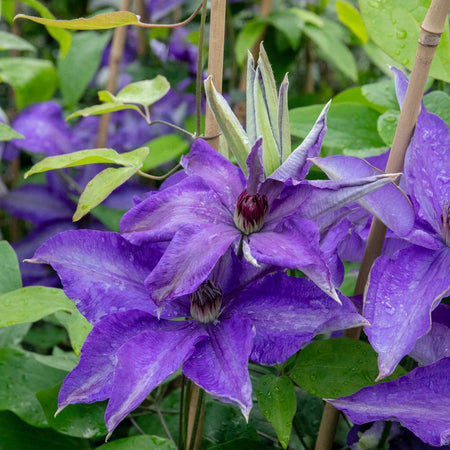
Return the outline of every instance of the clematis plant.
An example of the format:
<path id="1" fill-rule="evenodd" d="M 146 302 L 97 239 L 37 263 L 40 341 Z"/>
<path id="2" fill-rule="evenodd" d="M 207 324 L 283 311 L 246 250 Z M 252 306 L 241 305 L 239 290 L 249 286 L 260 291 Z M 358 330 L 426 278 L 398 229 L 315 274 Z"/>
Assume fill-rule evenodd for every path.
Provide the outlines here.
<path id="1" fill-rule="evenodd" d="M 161 246 L 157 244 L 132 245 L 116 233 L 80 230 L 61 233 L 40 247 L 31 261 L 50 264 L 58 272 L 68 297 L 74 299 L 78 308 L 94 326 L 83 347 L 79 364 L 65 379 L 59 395 L 59 410 L 72 403 L 89 403 L 109 398 L 105 419 L 110 434 L 126 415 L 140 405 L 150 392 L 180 368 L 186 376 L 219 400 L 236 404 L 247 419 L 252 406 L 251 384 L 247 366 L 249 358 L 258 363 L 268 365 L 282 363 L 318 334 L 366 324 L 349 299 L 339 294 L 340 306 L 307 279 L 290 277 L 270 266 L 256 268 L 229 251 L 218 261 L 207 280 L 189 295 L 177 298 L 162 311 L 161 319 L 155 318 L 156 306 L 150 299 L 151 292 L 144 284 L 145 277 L 161 256 Z"/>

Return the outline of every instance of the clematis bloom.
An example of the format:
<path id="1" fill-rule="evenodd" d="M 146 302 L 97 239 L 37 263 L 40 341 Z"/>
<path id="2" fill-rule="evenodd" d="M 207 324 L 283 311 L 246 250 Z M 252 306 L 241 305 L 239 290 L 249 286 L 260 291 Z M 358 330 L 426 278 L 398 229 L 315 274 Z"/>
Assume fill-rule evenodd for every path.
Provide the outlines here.
<path id="1" fill-rule="evenodd" d="M 247 159 L 248 176 L 213 149 L 204 140 L 196 140 L 189 155 L 183 157 L 182 164 L 187 177 L 177 184 L 155 194 L 138 204 L 123 217 L 121 227 L 123 235 L 134 244 L 163 240 L 171 241 L 168 248 L 158 264 L 145 281 L 155 303 L 160 305 L 196 289 L 209 275 L 215 264 L 230 246 L 238 253 L 242 250 L 246 259 L 254 265 L 267 264 L 282 268 L 300 269 L 325 292 L 339 302 L 327 260 L 320 248 L 320 229 L 315 221 L 322 216 L 355 200 L 392 181 L 396 175 L 380 175 L 343 181 L 303 180 L 312 164 L 308 159 L 319 153 L 326 127 L 325 123 L 327 107 L 325 108 L 306 140 L 269 177 L 265 178 L 262 154 L 262 139 L 257 140 Z"/>
<path id="2" fill-rule="evenodd" d="M 308 279 L 291 277 L 268 266 L 256 268 L 227 250 L 209 276 L 191 295 L 177 298 L 163 309 L 160 321 L 156 317 L 156 308 L 144 283 L 145 276 L 161 256 L 161 249 L 155 244 L 134 246 L 116 233 L 81 230 L 60 233 L 38 249 L 32 262 L 43 262 L 51 265 L 58 272 L 67 295 L 75 300 L 78 308 L 94 326 L 83 347 L 79 364 L 65 379 L 59 394 L 59 410 L 72 403 L 89 403 L 109 398 L 105 419 L 110 433 L 128 413 L 138 407 L 151 391 L 181 367 L 185 375 L 216 398 L 236 404 L 247 418 L 252 406 L 250 379 L 247 366 L 249 358 L 260 364 L 271 365 L 284 362 L 317 334 L 366 324 L 349 299 L 339 294 L 341 307 Z"/>

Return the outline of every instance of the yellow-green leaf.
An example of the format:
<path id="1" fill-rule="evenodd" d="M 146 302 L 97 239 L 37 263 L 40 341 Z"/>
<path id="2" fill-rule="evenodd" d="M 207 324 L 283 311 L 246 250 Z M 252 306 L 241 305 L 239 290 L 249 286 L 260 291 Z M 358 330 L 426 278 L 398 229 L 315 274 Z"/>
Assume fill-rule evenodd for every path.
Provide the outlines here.
<path id="1" fill-rule="evenodd" d="M 131 152 L 119 154 L 114 149 L 100 149 L 84 150 L 63 155 L 48 157 L 36 164 L 25 174 L 25 178 L 33 174 L 44 172 L 51 170 L 60 169 L 82 165 L 102 163 L 109 163 L 121 165 L 128 167 L 140 168 L 148 153 L 148 147 L 142 147 Z"/>
<path id="2" fill-rule="evenodd" d="M 122 167 L 120 168 L 109 168 L 104 170 L 94 177 L 87 185 L 80 197 L 75 213 L 73 217 L 73 221 L 77 221 L 87 214 L 92 209 L 103 201 L 115 189 L 124 183 L 139 170 L 139 167 Z"/>
<path id="3" fill-rule="evenodd" d="M 117 27 L 127 25 L 135 25 L 139 23 L 139 17 L 131 12 L 120 11 L 118 12 L 113 12 L 100 14 L 89 18 L 82 18 L 70 20 L 58 20 L 46 18 L 42 18 L 23 14 L 18 14 L 15 19 L 21 18 L 28 19 L 47 26 L 66 29 L 81 30 L 96 30 L 116 28 Z"/>
<path id="4" fill-rule="evenodd" d="M 38 286 L 29 286 L 0 295 L 0 326 L 3 327 L 23 323 L 36 321 L 48 315 L 60 310 L 71 312 L 76 308 L 70 300 L 69 300 L 61 289 Z"/>
<path id="5" fill-rule="evenodd" d="M 336 10 L 340 21 L 350 29 L 360 40 L 364 44 L 369 41 L 369 36 L 361 16 L 357 9 L 351 4 L 344 0 L 336 0 Z"/>
<path id="6" fill-rule="evenodd" d="M 73 118 L 81 116 L 86 117 L 94 115 L 99 115 L 113 112 L 121 110 L 131 109 L 139 112 L 140 110 L 138 106 L 132 105 L 126 105 L 121 102 L 110 102 L 112 103 L 107 103 L 93 106 L 89 107 L 76 111 L 68 116 L 67 116 L 66 120 L 69 120 Z"/>

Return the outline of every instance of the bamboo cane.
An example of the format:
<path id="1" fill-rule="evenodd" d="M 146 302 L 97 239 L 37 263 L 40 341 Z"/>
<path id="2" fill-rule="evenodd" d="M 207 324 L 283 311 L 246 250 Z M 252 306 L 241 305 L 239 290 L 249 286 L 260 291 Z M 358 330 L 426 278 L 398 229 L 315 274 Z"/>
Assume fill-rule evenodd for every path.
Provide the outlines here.
<path id="1" fill-rule="evenodd" d="M 114 93 L 116 89 L 120 66 L 122 59 L 125 42 L 127 27 L 125 26 L 115 28 L 110 52 L 109 65 L 109 76 L 106 84 L 106 88 L 109 92 Z M 110 114 L 101 115 L 96 144 L 97 148 L 103 148 L 106 146 L 108 135 L 108 131 L 111 115 Z M 131 0 L 122 0 L 120 8 L 121 11 L 129 11 Z"/>
<path id="2" fill-rule="evenodd" d="M 386 169 L 386 173 L 397 173 L 402 171 L 405 156 L 420 110 L 422 97 L 432 60 L 441 35 L 444 31 L 445 23 L 450 7 L 450 0 L 433 0 L 420 29 L 420 35 L 415 59 L 409 83 L 392 146 Z M 363 294 L 370 270 L 375 260 L 381 253 L 386 232 L 386 226 L 375 217 L 372 222 L 364 255 L 355 288 L 355 295 Z M 326 403 L 315 448 L 315 450 L 328 450 L 332 448 L 340 412 L 331 405 Z M 358 340 L 362 329 L 358 328 L 345 331 L 344 336 Z"/>

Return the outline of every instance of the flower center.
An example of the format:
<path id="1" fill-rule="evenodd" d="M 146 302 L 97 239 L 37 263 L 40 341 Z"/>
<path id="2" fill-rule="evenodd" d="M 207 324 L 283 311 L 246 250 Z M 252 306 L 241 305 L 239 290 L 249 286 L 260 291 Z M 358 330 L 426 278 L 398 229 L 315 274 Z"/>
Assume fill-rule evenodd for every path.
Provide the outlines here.
<path id="1" fill-rule="evenodd" d="M 190 297 L 191 301 L 191 306 L 190 311 L 193 318 L 202 323 L 208 323 L 213 322 L 217 319 L 221 312 L 222 298 L 222 291 L 218 288 L 210 281 L 207 281 L 202 283 L 196 291 L 192 293 Z"/>
<path id="2" fill-rule="evenodd" d="M 248 194 L 245 189 L 239 196 L 234 214 L 234 222 L 237 228 L 247 235 L 258 231 L 262 228 L 266 214 L 267 214 L 269 207 L 266 195 L 255 194 L 253 195 Z"/>
<path id="3" fill-rule="evenodd" d="M 446 201 L 443 206 L 441 216 L 442 232 L 442 236 L 447 246 L 450 247 L 450 202 Z"/>

